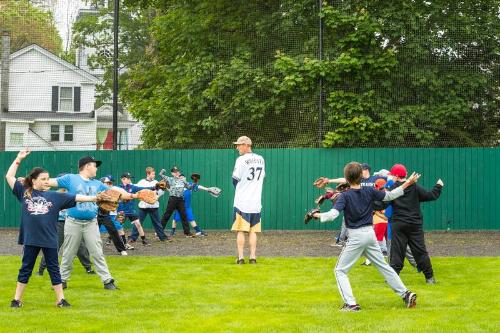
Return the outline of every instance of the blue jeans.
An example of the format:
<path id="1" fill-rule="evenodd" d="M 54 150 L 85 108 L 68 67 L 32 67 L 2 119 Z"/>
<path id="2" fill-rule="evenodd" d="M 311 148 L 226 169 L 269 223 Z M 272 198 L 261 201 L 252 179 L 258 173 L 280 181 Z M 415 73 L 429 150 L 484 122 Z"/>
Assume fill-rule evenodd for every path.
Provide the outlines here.
<path id="1" fill-rule="evenodd" d="M 59 267 L 58 256 L 58 252 L 57 248 L 48 248 L 35 246 L 25 245 L 23 249 L 22 265 L 19 271 L 18 278 L 18 282 L 22 283 L 27 284 L 32 273 L 38 255 L 41 249 L 42 250 L 47 266 L 48 271 L 51 279 L 52 285 L 57 285 L 62 283 L 61 278 Z"/>
<path id="2" fill-rule="evenodd" d="M 167 237 L 162 227 L 158 211 L 158 208 L 138 208 L 139 219 L 142 226 L 148 214 L 151 218 L 152 224 L 155 231 L 157 235 L 160 240 L 165 240 Z M 132 227 L 131 238 L 133 240 L 137 240 L 139 234 L 137 229 L 134 224 Z"/>

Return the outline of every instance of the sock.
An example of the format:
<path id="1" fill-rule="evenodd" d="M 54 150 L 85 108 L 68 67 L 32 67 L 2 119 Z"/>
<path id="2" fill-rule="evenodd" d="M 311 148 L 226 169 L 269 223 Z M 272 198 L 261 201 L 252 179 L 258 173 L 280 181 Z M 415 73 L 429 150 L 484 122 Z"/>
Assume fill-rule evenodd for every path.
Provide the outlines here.
<path id="1" fill-rule="evenodd" d="M 194 228 L 197 233 L 201 232 L 201 229 L 198 225 L 194 227 Z"/>
<path id="2" fill-rule="evenodd" d="M 146 236 L 145 238 L 145 236 L 140 236 L 141 240 L 144 241 L 145 241 Z"/>
<path id="3" fill-rule="evenodd" d="M 122 235 L 120 236 L 123 242 L 123 244 L 127 244 L 127 241 L 125 235 Z"/>

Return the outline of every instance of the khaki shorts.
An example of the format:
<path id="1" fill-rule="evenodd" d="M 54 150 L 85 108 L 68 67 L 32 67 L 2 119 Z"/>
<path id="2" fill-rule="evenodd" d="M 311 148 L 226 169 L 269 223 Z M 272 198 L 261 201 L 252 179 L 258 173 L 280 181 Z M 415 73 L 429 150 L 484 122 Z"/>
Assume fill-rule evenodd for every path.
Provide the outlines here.
<path id="1" fill-rule="evenodd" d="M 232 231 L 245 232 L 254 232 L 258 233 L 261 232 L 261 213 L 243 213 L 238 209 L 234 207 L 233 216 L 233 220 L 234 222 L 231 229 Z"/>

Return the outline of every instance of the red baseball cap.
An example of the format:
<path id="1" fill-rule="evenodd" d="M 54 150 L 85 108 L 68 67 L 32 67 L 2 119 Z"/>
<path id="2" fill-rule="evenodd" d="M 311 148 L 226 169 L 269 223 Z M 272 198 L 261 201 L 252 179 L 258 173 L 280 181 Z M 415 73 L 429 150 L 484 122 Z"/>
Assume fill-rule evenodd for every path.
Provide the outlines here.
<path id="1" fill-rule="evenodd" d="M 407 176 L 407 171 L 406 167 L 402 164 L 394 164 L 390 170 L 389 175 L 393 175 L 394 176 L 403 178 Z"/>

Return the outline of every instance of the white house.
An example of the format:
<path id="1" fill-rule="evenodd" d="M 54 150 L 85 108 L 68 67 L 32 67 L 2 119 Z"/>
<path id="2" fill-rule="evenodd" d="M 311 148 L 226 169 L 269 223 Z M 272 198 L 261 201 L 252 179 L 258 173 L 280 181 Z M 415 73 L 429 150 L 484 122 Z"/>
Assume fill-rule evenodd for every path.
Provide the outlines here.
<path id="1" fill-rule="evenodd" d="M 95 86 L 99 81 L 96 77 L 64 60 L 37 45 L 33 44 L 9 55 L 8 81 L 2 80 L 2 85 L 0 89 L 5 91 L 1 96 L 8 101 L 5 110 L 0 110 L 0 120 L 2 127 L 0 134 L 0 143 L 6 151 L 17 150 L 25 145 L 33 150 L 96 150 L 97 137 L 96 132 L 96 118 L 94 110 L 95 92 Z"/>

